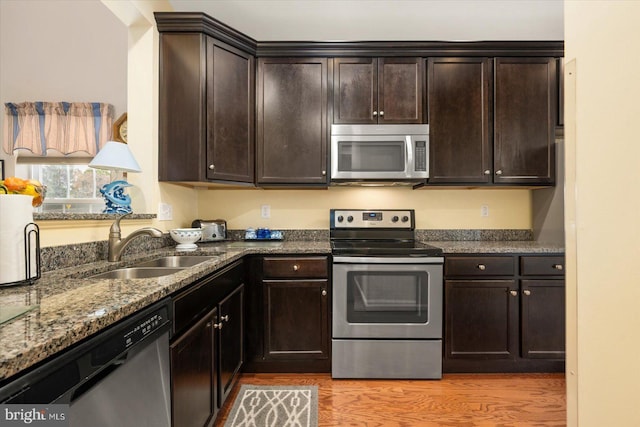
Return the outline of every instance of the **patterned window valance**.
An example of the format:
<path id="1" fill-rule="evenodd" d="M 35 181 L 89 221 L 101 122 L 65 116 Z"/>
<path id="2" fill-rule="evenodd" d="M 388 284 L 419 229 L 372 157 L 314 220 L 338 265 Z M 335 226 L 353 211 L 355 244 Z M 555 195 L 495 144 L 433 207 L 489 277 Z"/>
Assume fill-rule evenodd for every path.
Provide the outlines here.
<path id="1" fill-rule="evenodd" d="M 11 154 L 15 151 L 23 149 L 42 156 L 51 155 L 50 149 L 65 155 L 81 151 L 93 157 L 105 143 L 111 138 L 114 109 L 111 104 L 101 103 L 38 102 L 25 102 L 21 103 L 5 103 L 5 112 L 3 148 L 6 153 Z"/>

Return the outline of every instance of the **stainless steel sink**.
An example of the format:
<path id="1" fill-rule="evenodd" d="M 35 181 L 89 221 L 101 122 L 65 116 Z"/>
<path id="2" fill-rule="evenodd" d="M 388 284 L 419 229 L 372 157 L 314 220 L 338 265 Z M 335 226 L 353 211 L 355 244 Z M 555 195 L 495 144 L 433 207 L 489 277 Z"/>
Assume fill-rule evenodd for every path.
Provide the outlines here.
<path id="1" fill-rule="evenodd" d="M 124 268 L 113 270 L 90 276 L 89 279 L 138 279 L 160 277 L 170 275 L 178 272 L 184 270 L 184 268 L 152 267 L 131 267 L 127 268 Z"/>
<path id="2" fill-rule="evenodd" d="M 165 267 L 182 268 L 191 267 L 203 262 L 216 258 L 215 256 L 168 256 L 134 264 L 134 267 Z"/>

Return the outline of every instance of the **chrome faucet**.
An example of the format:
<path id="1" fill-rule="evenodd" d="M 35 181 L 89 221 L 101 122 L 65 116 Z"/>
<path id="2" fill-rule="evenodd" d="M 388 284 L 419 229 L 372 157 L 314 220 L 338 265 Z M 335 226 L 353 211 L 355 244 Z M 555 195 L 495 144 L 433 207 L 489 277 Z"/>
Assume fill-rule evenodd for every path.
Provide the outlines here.
<path id="1" fill-rule="evenodd" d="M 159 238 L 163 236 L 162 231 L 152 227 L 147 227 L 136 230 L 130 234 L 130 235 L 123 239 L 121 237 L 120 221 L 126 216 L 131 214 L 126 214 L 117 218 L 111 226 L 108 241 L 108 261 L 113 262 L 119 261 L 121 258 L 124 250 L 132 240 L 141 235 L 148 235 L 152 237 Z"/>

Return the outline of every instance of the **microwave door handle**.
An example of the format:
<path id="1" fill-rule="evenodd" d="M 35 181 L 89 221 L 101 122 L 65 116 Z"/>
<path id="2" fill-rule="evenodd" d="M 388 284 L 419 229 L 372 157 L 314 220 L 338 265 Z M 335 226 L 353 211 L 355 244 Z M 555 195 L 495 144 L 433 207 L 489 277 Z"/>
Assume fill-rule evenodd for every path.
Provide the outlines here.
<path id="1" fill-rule="evenodd" d="M 414 158 L 413 160 L 414 154 L 412 148 L 412 136 L 409 135 L 405 136 L 406 150 L 406 168 L 405 173 L 409 178 L 412 172 L 409 168 L 413 167 L 414 163 Z"/>

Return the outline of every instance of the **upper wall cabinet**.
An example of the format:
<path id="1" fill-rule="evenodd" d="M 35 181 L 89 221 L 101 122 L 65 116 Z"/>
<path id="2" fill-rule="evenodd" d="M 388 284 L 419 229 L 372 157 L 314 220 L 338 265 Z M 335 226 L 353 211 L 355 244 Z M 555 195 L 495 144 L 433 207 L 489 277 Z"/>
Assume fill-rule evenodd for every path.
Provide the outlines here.
<path id="1" fill-rule="evenodd" d="M 327 166 L 328 122 L 327 118 L 328 102 L 328 60 L 324 58 L 260 58 L 258 62 L 257 91 L 257 184 L 263 186 L 302 186 L 327 185 Z"/>
<path id="2" fill-rule="evenodd" d="M 502 184 L 553 184 L 555 180 L 555 132 L 557 100 L 556 58 L 495 58 L 495 117 L 494 140 L 494 182 Z"/>
<path id="3" fill-rule="evenodd" d="M 201 33 L 161 33 L 160 41 L 159 160 L 159 181 L 199 182 L 227 182 L 254 183 L 254 89 L 255 69 L 253 56 Z"/>
<path id="4" fill-rule="evenodd" d="M 430 173 L 429 184 L 442 184 L 553 185 L 555 180 L 555 129 L 557 117 L 557 96 L 556 59 L 551 57 L 467 58 L 432 58 L 428 59 L 428 105 L 430 129 Z"/>
<path id="5" fill-rule="evenodd" d="M 423 123 L 424 85 L 424 60 L 419 58 L 388 57 L 390 58 L 334 58 L 333 124 L 378 124 Z"/>
<path id="6" fill-rule="evenodd" d="M 430 58 L 427 62 L 428 74 L 429 128 L 430 155 L 429 184 L 446 183 L 485 184 L 491 182 L 492 149 L 491 132 L 491 74 L 490 60 L 486 58 Z"/>

